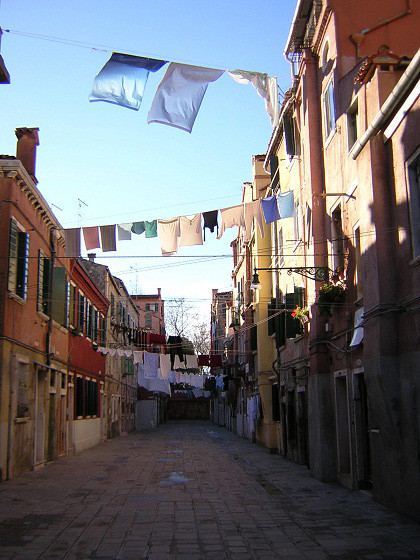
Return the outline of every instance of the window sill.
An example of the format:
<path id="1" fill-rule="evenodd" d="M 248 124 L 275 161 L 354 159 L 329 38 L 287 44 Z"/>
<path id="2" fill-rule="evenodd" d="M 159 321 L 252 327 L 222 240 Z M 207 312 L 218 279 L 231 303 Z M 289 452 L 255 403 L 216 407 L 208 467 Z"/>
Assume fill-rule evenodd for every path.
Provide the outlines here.
<path id="1" fill-rule="evenodd" d="M 8 294 L 8 298 L 13 300 L 21 305 L 25 304 L 26 302 L 27 301 L 14 293 L 9 291 Z"/>
<path id="2" fill-rule="evenodd" d="M 25 424 L 30 421 L 30 417 L 15 417 L 14 420 L 14 424 Z"/>
<path id="3" fill-rule="evenodd" d="M 409 266 L 411 267 L 415 267 L 420 265 L 420 255 L 419 255 L 409 262 Z"/>
<path id="4" fill-rule="evenodd" d="M 334 130 L 333 128 L 326 139 L 325 138 L 324 145 L 324 149 L 325 149 L 329 146 L 331 142 L 333 137 L 334 137 L 337 130 L 337 127 L 334 127 Z"/>

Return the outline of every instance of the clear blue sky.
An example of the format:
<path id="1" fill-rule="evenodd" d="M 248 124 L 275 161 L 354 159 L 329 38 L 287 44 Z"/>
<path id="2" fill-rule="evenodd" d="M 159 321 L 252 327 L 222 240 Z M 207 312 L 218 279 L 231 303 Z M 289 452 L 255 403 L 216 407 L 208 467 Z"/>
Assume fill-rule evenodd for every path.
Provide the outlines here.
<path id="1" fill-rule="evenodd" d="M 265 152 L 272 132 L 263 101 L 250 85 L 239 85 L 226 74 L 209 86 L 191 135 L 183 131 L 159 124 L 147 125 L 147 112 L 165 69 L 150 75 L 142 106 L 138 112 L 106 103 L 89 103 L 88 98 L 94 77 L 108 59 L 112 50 L 217 68 L 255 70 L 278 76 L 283 92 L 290 86 L 290 67 L 282 55 L 296 4 L 296 0 L 215 0 L 211 2 L 186 0 L 88 0 L 59 1 L 47 0 L 0 0 L 0 24 L 3 29 L 103 46 L 106 52 L 8 33 L 3 34 L 1 52 L 11 76 L 11 85 L 0 85 L 0 153 L 16 154 L 14 130 L 18 126 L 39 127 L 40 144 L 37 157 L 38 186 L 63 227 L 102 225 L 147 219 L 168 218 L 221 208 L 240 203 L 242 182 L 251 180 L 251 156 Z M 161 286 L 165 300 L 174 296 L 197 300 L 198 309 L 208 309 L 212 289 L 229 290 L 232 258 L 209 260 L 208 255 L 231 255 L 230 243 L 236 235 L 236 229 L 231 229 L 218 241 L 210 234 L 204 246 L 181 248 L 177 258 L 125 258 L 121 257 L 160 255 L 160 242 L 139 237 L 132 241 L 118 242 L 117 253 L 108 253 L 97 261 L 108 265 L 113 273 L 122 278 L 130 292 L 153 293 Z M 78 217 L 78 197 L 87 204 Z"/>

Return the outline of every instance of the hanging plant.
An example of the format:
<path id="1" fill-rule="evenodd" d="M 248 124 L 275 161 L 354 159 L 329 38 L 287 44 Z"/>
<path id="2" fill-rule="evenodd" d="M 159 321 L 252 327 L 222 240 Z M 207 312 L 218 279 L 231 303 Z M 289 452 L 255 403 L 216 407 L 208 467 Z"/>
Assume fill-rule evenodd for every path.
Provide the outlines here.
<path id="1" fill-rule="evenodd" d="M 339 283 L 335 284 L 331 282 L 323 284 L 319 290 L 318 298 L 316 304 L 318 306 L 321 316 L 332 317 L 331 307 L 337 304 L 343 303 L 345 300 L 345 288 L 343 284 Z"/>
<path id="2" fill-rule="evenodd" d="M 292 317 L 299 320 L 300 321 L 302 325 L 308 322 L 309 320 L 309 310 L 310 309 L 297 306 L 291 314 Z"/>

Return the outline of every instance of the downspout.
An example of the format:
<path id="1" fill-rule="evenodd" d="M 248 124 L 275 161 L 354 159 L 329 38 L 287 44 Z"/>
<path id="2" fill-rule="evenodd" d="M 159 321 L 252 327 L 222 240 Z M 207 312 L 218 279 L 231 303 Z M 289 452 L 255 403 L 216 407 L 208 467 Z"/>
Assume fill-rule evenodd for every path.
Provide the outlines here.
<path id="1" fill-rule="evenodd" d="M 380 129 L 388 117 L 396 108 L 412 84 L 418 77 L 420 73 L 420 48 L 414 57 L 387 99 L 381 107 L 368 128 L 359 140 L 357 140 L 350 152 L 351 157 L 355 160 L 368 142 Z"/>
<path id="2" fill-rule="evenodd" d="M 51 367 L 51 338 L 53 322 L 52 313 L 53 280 L 54 272 L 54 265 L 56 254 L 56 246 L 55 244 L 56 230 L 53 226 L 50 231 L 50 243 L 51 249 L 50 266 L 50 270 L 48 286 L 48 318 L 49 316 L 46 337 L 46 364 Z"/>
<path id="3" fill-rule="evenodd" d="M 6 468 L 6 480 L 10 480 L 10 468 L 11 452 L 12 420 L 13 392 L 13 373 L 14 351 L 14 341 L 15 313 L 15 309 L 13 305 L 12 328 L 12 344 L 10 352 L 9 375 L 9 395 L 8 418 L 7 443 Z"/>
<path id="4" fill-rule="evenodd" d="M 360 47 L 363 41 L 365 36 L 369 33 L 397 20 L 407 16 L 412 13 L 411 0 L 406 0 L 406 10 L 394 16 L 392 16 L 370 27 L 364 29 L 359 32 L 350 35 L 350 39 L 356 47 L 356 56 L 359 61 L 361 59 L 360 54 Z"/>

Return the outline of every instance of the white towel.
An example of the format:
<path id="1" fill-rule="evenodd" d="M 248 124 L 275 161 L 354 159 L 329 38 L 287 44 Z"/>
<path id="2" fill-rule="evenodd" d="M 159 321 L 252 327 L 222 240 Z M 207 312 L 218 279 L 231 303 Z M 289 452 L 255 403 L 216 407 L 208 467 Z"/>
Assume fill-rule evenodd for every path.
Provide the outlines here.
<path id="1" fill-rule="evenodd" d="M 190 368 L 198 368 L 198 360 L 196 355 L 187 355 L 186 357 L 187 363 L 187 367 Z"/>
<path id="2" fill-rule="evenodd" d="M 161 246 L 162 255 L 167 256 L 176 253 L 178 249 L 178 243 L 180 232 L 180 222 L 179 217 L 168 220 L 158 220 L 158 233 Z"/>
<path id="3" fill-rule="evenodd" d="M 131 240 L 131 231 L 132 223 L 128 223 L 124 224 L 118 224 L 117 226 L 118 236 L 118 240 L 122 241 L 123 240 Z"/>
<path id="4" fill-rule="evenodd" d="M 158 375 L 159 353 L 150 353 L 144 350 L 144 374 L 147 379 L 157 379 Z"/>
<path id="5" fill-rule="evenodd" d="M 255 219 L 258 225 L 260 230 L 261 238 L 264 238 L 264 219 L 260 199 L 245 204 L 245 241 L 249 241 L 251 237 L 253 220 Z"/>
<path id="6" fill-rule="evenodd" d="M 214 69 L 182 64 L 171 62 L 157 90 L 148 114 L 148 123 L 155 122 L 172 126 L 186 131 L 191 132 L 209 82 L 215 81 L 223 74 L 223 70 Z"/>
<path id="7" fill-rule="evenodd" d="M 203 245 L 202 229 L 201 222 L 201 212 L 192 217 L 191 219 L 186 216 L 180 217 L 180 236 L 179 245 L 184 246 Z"/>
<path id="8" fill-rule="evenodd" d="M 220 210 L 222 221 L 218 237 L 219 240 L 226 229 L 236 226 L 241 227 L 245 227 L 244 210 L 244 204 L 238 205 L 226 208 Z"/>
<path id="9" fill-rule="evenodd" d="M 169 379 L 171 374 L 171 358 L 170 354 L 160 354 L 160 362 L 159 360 L 160 366 L 160 375 L 162 379 Z"/>
<path id="10" fill-rule="evenodd" d="M 265 100 L 265 104 L 266 110 L 270 118 L 271 123 L 273 127 L 277 126 L 279 121 L 279 111 L 277 78 L 271 77 L 264 73 L 244 71 L 245 70 L 234 70 L 227 73 L 237 82 L 244 84 L 251 83 L 254 87 L 259 95 Z"/>
<path id="11" fill-rule="evenodd" d="M 134 364 L 143 363 L 143 351 L 134 351 L 133 354 L 134 360 Z"/>

